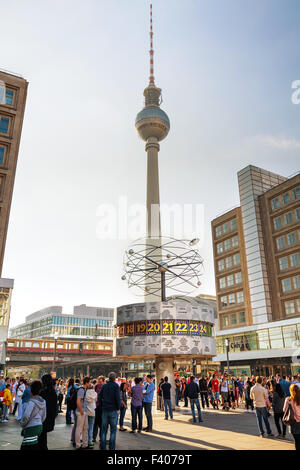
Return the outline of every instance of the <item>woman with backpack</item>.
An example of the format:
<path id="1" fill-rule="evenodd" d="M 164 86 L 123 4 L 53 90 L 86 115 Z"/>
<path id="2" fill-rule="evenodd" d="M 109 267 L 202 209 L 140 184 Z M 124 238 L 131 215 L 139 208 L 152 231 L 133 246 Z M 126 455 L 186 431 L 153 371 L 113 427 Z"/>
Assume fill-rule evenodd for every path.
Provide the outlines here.
<path id="1" fill-rule="evenodd" d="M 288 411 L 289 407 L 291 407 L 293 416 L 293 422 L 291 425 L 291 432 L 294 438 L 296 451 L 300 451 L 300 387 L 296 384 L 292 384 L 290 387 L 290 397 L 285 398 L 285 403 L 283 409 L 284 414 L 283 423 L 285 418 Z"/>
<path id="2" fill-rule="evenodd" d="M 50 374 L 46 374 L 42 376 L 42 383 L 43 387 L 40 396 L 45 400 L 46 404 L 47 415 L 45 420 L 43 423 L 43 429 L 41 434 L 39 437 L 39 446 L 41 450 L 48 450 L 47 443 L 47 433 L 54 430 L 55 423 L 55 419 L 57 415 L 57 397 L 54 386 L 54 382 Z"/>

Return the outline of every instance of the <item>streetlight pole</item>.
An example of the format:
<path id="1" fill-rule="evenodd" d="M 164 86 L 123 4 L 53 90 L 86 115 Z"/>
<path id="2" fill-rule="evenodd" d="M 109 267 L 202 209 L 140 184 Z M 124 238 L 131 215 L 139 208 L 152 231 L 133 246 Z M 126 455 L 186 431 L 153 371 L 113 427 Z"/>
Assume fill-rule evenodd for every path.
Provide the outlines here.
<path id="1" fill-rule="evenodd" d="M 227 361 L 227 373 L 229 373 L 229 340 L 227 337 L 225 340 L 226 351 Z"/>
<path id="2" fill-rule="evenodd" d="M 58 335 L 58 332 L 55 332 L 54 335 L 54 352 L 52 366 L 52 371 L 55 372 L 55 367 L 56 351 Z"/>

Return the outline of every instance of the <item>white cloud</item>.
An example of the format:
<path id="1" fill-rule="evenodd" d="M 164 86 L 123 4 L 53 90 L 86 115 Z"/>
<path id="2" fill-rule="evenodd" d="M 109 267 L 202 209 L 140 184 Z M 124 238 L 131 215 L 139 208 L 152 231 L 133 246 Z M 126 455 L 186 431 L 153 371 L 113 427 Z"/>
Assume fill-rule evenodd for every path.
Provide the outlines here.
<path id="1" fill-rule="evenodd" d="M 300 140 L 274 136 L 270 135 L 259 135 L 252 137 L 250 140 L 255 143 L 267 147 L 274 148 L 280 150 L 293 150 L 300 149 Z"/>

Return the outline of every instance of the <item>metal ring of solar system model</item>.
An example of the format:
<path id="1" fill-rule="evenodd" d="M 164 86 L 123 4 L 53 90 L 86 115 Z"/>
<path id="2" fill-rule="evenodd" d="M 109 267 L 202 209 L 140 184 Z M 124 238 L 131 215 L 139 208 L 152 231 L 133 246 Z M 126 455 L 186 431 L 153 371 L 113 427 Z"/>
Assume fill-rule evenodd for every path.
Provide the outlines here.
<path id="1" fill-rule="evenodd" d="M 200 278 L 203 270 L 203 260 L 195 246 L 199 240 L 195 239 L 191 241 L 183 240 L 179 240 L 169 237 L 155 237 L 141 238 L 133 242 L 129 248 L 125 253 L 124 260 L 124 272 L 122 279 L 128 281 L 128 287 L 134 289 L 136 295 L 140 295 L 146 297 L 150 296 L 155 299 L 164 301 L 177 298 L 179 296 L 191 295 L 201 284 Z"/>

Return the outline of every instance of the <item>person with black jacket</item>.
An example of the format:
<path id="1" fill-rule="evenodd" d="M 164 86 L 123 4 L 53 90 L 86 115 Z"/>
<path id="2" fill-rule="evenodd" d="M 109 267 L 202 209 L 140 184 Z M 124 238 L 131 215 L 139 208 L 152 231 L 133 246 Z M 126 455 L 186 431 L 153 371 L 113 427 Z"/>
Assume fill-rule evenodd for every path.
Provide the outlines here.
<path id="1" fill-rule="evenodd" d="M 192 412 L 193 420 L 194 424 L 196 421 L 195 409 L 195 405 L 196 405 L 198 413 L 198 422 L 203 422 L 202 417 L 199 399 L 199 394 L 200 392 L 199 387 L 197 383 L 195 383 L 195 377 L 191 375 L 190 380 L 190 381 L 187 385 L 185 391 L 185 397 L 190 399 L 191 410 Z"/>
<path id="2" fill-rule="evenodd" d="M 112 372 L 108 375 L 109 381 L 103 385 L 100 391 L 99 396 L 99 401 L 101 405 L 102 411 L 102 419 L 100 441 L 100 446 L 101 450 L 106 450 L 106 438 L 109 425 L 110 427 L 110 431 L 109 450 L 115 450 L 116 436 L 118 417 L 118 412 L 121 406 L 120 389 L 117 383 L 115 382 L 116 378 L 116 374 Z"/>
<path id="3" fill-rule="evenodd" d="M 41 377 L 43 388 L 40 395 L 46 402 L 46 418 L 43 424 L 43 429 L 41 434 L 38 439 L 38 442 L 40 450 L 48 450 L 47 443 L 47 433 L 54 430 L 55 423 L 55 419 L 57 415 L 57 396 L 54 387 L 54 382 L 50 374 L 46 374 Z"/>
<path id="4" fill-rule="evenodd" d="M 273 393 L 272 406 L 274 413 L 274 417 L 275 423 L 278 433 L 277 438 L 285 438 L 286 434 L 286 426 L 282 421 L 283 415 L 284 417 L 283 409 L 285 401 L 285 394 L 281 387 L 280 383 L 276 383 L 272 385 Z M 280 419 L 282 423 L 282 430 L 281 432 Z"/>
<path id="5" fill-rule="evenodd" d="M 205 402 L 208 409 L 209 408 L 208 391 L 208 385 L 207 380 L 203 375 L 199 381 L 199 386 L 201 398 L 202 406 L 203 410 L 205 407 Z"/>
<path id="6" fill-rule="evenodd" d="M 66 414 L 66 423 L 67 425 L 71 425 L 72 423 L 71 414 L 70 399 L 75 389 L 74 383 L 74 379 L 72 378 L 70 378 L 68 382 L 67 388 L 66 403 L 67 407 Z"/>

